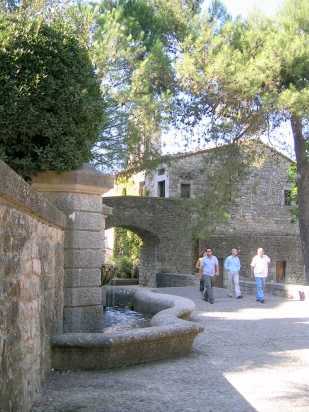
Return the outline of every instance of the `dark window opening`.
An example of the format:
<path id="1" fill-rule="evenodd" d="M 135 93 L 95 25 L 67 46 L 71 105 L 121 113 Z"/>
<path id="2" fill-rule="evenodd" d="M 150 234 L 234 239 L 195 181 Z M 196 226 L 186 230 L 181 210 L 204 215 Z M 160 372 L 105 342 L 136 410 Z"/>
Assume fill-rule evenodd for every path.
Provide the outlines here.
<path id="1" fill-rule="evenodd" d="M 284 190 L 284 205 L 287 206 L 291 206 L 292 202 L 292 197 L 291 190 Z"/>
<path id="2" fill-rule="evenodd" d="M 180 188 L 180 192 L 181 198 L 190 198 L 191 196 L 191 186 L 190 184 L 186 184 L 182 183 Z"/>
<path id="3" fill-rule="evenodd" d="M 161 197 L 165 197 L 165 181 L 159 181 L 158 184 L 158 196 Z"/>
<path id="4" fill-rule="evenodd" d="M 162 168 L 158 170 L 158 175 L 164 175 L 165 174 L 165 170 L 166 169 Z"/>
<path id="5" fill-rule="evenodd" d="M 145 186 L 145 182 L 143 181 L 144 182 L 139 182 L 139 196 L 144 196 Z"/>
<path id="6" fill-rule="evenodd" d="M 279 282 L 285 282 L 286 272 L 286 261 L 277 261 L 276 264 L 276 281 Z"/>

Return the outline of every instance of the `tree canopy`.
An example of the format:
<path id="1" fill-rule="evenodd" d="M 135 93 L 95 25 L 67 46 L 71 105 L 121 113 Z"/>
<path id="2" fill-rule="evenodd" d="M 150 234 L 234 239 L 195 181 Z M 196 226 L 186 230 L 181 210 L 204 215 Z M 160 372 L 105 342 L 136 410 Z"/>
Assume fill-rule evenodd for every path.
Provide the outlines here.
<path id="1" fill-rule="evenodd" d="M 1 13 L 0 19 L 0 155 L 11 167 L 24 176 L 29 176 L 41 170 L 56 170 L 60 171 L 73 169 L 90 160 L 92 147 L 100 137 L 100 132 L 106 119 L 103 100 L 91 60 L 87 49 L 83 47 L 75 36 L 71 26 L 63 21 L 46 22 L 42 19 L 28 16 L 21 13 Z"/>
<path id="2" fill-rule="evenodd" d="M 309 85 L 309 6 L 308 0 L 286 0 L 282 9 L 277 16 L 270 18 L 257 13 L 248 19 L 231 19 L 219 0 L 214 1 L 206 14 L 200 13 L 200 0 L 104 0 L 97 6 L 79 4 L 67 7 L 61 19 L 48 17 L 48 8 L 39 5 L 47 2 L 43 1 L 30 2 L 29 14 L 0 15 L 0 156 L 24 175 L 47 169 L 62 170 L 73 168 L 92 157 L 99 164 L 110 164 L 109 161 L 131 166 L 144 167 L 157 153 L 161 131 L 172 123 L 185 127 L 191 127 L 207 119 L 204 134 L 207 140 L 229 142 L 259 135 L 276 127 L 283 122 L 290 122 L 293 134 L 297 164 L 297 181 L 300 231 L 306 267 L 306 275 L 309 283 L 309 256 L 306 252 L 309 247 L 309 159 L 308 155 Z M 1 0 L 7 10 L 16 8 L 15 0 Z"/>
<path id="3" fill-rule="evenodd" d="M 226 133 L 231 132 L 234 139 L 254 134 L 268 128 L 277 126 L 280 121 L 290 119 L 291 114 L 303 118 L 308 117 L 308 47 L 308 23 L 304 16 L 308 15 L 308 2 L 301 0 L 288 2 L 276 20 L 260 15 L 256 15 L 247 20 L 227 21 L 218 34 L 214 33 L 212 24 L 201 22 L 198 35 L 194 38 L 190 35 L 184 43 L 184 54 L 178 67 L 184 89 L 200 98 L 204 98 L 204 105 L 200 107 L 201 111 L 209 109 L 212 116 L 212 125 L 216 132 Z"/>
<path id="4" fill-rule="evenodd" d="M 108 131 L 109 135 L 118 135 L 117 148 L 123 148 L 122 154 L 126 164 L 142 166 L 158 154 L 161 129 L 170 123 L 174 98 L 177 93 L 177 83 L 175 75 L 175 63 L 180 43 L 188 33 L 192 18 L 198 10 L 200 1 L 194 0 L 183 1 L 179 0 L 117 0 L 102 2 L 97 13 L 97 23 L 94 35 L 94 57 L 103 89 L 114 102 L 113 114 L 116 118 L 115 127 Z M 103 141 L 103 150 L 101 156 L 105 156 L 110 151 L 113 155 L 113 147 L 106 147 Z M 100 161 L 100 152 L 96 158 Z"/>
<path id="5" fill-rule="evenodd" d="M 299 201 L 299 215 L 300 231 L 305 261 L 307 281 L 309 282 L 309 257 L 307 251 L 309 247 L 309 159 L 308 155 L 309 83 L 309 3 L 305 0 L 288 0 L 279 14 L 274 18 L 268 18 L 262 15 L 255 15 L 247 20 L 228 20 L 219 30 L 211 23 L 200 20 L 198 32 L 187 37 L 183 44 L 183 53 L 178 64 L 178 73 L 184 89 L 191 99 L 185 113 L 191 113 L 188 122 L 196 123 L 206 115 L 209 119 L 208 136 L 221 140 L 236 141 L 240 139 L 261 134 L 285 121 L 290 122 L 293 135 L 297 164 L 297 181 Z"/>

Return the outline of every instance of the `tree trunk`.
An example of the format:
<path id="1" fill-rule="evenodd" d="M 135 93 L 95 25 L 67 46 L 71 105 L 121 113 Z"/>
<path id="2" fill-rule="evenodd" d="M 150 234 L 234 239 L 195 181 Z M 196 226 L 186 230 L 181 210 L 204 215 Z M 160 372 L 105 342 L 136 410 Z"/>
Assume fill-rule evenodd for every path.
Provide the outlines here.
<path id="1" fill-rule="evenodd" d="M 305 266 L 305 283 L 309 285 L 309 154 L 307 151 L 306 142 L 303 135 L 301 119 L 293 114 L 291 120 L 291 125 L 293 134 L 295 151 L 297 164 L 297 178 L 299 217 L 300 238 L 301 238 L 302 249 Z"/>

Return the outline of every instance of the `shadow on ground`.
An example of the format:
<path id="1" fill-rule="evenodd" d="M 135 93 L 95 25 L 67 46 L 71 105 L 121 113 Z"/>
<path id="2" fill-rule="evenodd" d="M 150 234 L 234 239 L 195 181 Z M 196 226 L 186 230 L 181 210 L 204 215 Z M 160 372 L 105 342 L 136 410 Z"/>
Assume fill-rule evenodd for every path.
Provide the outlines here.
<path id="1" fill-rule="evenodd" d="M 168 288 L 161 291 L 191 298 L 196 302 L 197 308 L 192 320 L 203 324 L 205 331 L 196 339 L 193 352 L 189 357 L 146 364 L 128 368 L 98 372 L 52 372 L 41 396 L 31 412 L 112 412 L 133 411 L 142 412 L 178 411 L 210 412 L 297 411 L 307 412 L 309 408 L 309 387 L 307 380 L 309 361 L 309 305 L 305 302 L 284 301 L 280 298 L 270 297 L 264 306 L 255 302 L 254 296 L 247 296 L 241 300 L 226 298 L 226 290 L 216 290 L 216 301 L 214 306 L 202 301 L 197 289 L 189 288 Z"/>

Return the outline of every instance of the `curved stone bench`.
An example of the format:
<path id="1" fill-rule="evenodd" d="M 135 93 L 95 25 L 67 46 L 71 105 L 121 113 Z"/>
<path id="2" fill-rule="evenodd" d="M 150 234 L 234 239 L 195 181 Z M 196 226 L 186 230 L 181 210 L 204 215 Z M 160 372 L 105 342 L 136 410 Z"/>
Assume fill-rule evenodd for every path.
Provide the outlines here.
<path id="1" fill-rule="evenodd" d="M 126 296 L 134 306 L 135 310 L 151 316 L 151 326 L 147 328 L 141 328 L 106 336 L 102 333 L 68 333 L 55 336 L 51 339 L 52 349 L 52 367 L 56 369 L 104 369 L 125 366 L 184 355 L 188 354 L 192 349 L 193 340 L 203 329 L 200 325 L 183 319 L 188 319 L 195 307 L 194 303 L 188 299 L 175 296 L 156 293 L 147 289 L 128 289 L 113 287 L 107 292 L 113 294 L 113 298 L 121 300 Z"/>

